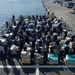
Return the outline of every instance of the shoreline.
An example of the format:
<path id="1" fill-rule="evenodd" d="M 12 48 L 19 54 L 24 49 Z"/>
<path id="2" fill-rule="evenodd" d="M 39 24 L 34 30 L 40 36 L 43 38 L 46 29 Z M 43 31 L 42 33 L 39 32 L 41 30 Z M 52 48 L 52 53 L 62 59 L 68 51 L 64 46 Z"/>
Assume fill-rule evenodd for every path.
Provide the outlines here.
<path id="1" fill-rule="evenodd" d="M 50 15 L 50 11 L 47 6 L 46 6 L 44 1 L 42 0 L 42 3 L 44 7 L 48 13 L 48 15 Z"/>

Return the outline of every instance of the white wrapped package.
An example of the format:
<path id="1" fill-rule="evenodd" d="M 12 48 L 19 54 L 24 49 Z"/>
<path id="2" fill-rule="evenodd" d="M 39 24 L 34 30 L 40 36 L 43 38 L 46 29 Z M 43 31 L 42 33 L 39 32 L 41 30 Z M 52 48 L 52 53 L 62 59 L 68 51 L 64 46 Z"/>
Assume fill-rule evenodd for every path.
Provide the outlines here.
<path id="1" fill-rule="evenodd" d="M 19 47 L 15 45 L 12 45 L 10 49 L 13 50 L 18 51 L 19 49 Z"/>

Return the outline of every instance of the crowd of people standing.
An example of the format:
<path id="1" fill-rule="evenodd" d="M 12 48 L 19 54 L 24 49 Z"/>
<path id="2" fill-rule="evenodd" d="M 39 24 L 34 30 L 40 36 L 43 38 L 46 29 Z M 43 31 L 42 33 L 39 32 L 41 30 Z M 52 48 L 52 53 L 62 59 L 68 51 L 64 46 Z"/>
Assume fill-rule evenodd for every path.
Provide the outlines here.
<path id="1" fill-rule="evenodd" d="M 16 21 L 14 14 L 12 17 L 11 23 L 7 22 L 6 23 L 6 29 L 7 29 L 4 34 L 8 34 L 12 33 L 12 36 L 6 37 L 7 41 L 7 43 L 5 44 L 1 42 L 0 43 L 0 57 L 2 61 L 5 61 L 7 58 L 9 61 L 16 57 L 17 59 L 21 59 L 21 53 L 22 51 L 26 51 L 31 53 L 31 60 L 34 59 L 34 53 L 38 53 L 44 56 L 44 62 L 45 62 L 49 61 L 46 59 L 49 57 L 47 57 L 49 53 L 56 54 L 58 55 L 60 61 L 61 59 L 63 62 L 63 58 L 65 58 L 66 54 L 73 53 L 75 53 L 75 46 L 71 46 L 71 49 L 69 46 L 70 42 L 74 42 L 75 37 L 74 33 L 73 35 L 68 33 L 67 28 L 66 30 L 61 22 L 61 20 L 59 20 L 56 18 L 51 18 L 45 15 L 43 15 L 37 16 L 39 15 L 33 16 L 35 15 L 29 16 L 25 16 L 27 17 L 19 16 L 21 17 L 17 20 Z M 0 37 L 5 38 L 5 36 L 3 35 Z M 28 51 L 28 47 L 32 48 Z M 69 50 L 73 49 L 72 50 L 72 51 Z M 14 51 L 15 49 L 16 53 Z M 69 36 L 70 35 L 72 36 Z"/>

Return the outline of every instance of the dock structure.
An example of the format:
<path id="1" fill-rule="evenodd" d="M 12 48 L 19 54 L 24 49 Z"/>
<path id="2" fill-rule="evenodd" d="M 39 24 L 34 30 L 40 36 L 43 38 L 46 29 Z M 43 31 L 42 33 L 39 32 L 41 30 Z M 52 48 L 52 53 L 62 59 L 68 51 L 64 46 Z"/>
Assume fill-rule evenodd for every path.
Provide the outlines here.
<path id="1" fill-rule="evenodd" d="M 47 10 L 49 10 L 50 13 L 54 12 L 55 16 L 59 19 L 61 19 L 64 23 L 65 21 L 65 25 L 69 27 L 69 29 L 73 32 L 75 32 L 75 14 L 72 14 L 73 10 L 72 8 L 68 8 L 64 7 L 57 3 L 53 3 L 54 0 L 43 0 L 44 5 L 46 6 Z"/>

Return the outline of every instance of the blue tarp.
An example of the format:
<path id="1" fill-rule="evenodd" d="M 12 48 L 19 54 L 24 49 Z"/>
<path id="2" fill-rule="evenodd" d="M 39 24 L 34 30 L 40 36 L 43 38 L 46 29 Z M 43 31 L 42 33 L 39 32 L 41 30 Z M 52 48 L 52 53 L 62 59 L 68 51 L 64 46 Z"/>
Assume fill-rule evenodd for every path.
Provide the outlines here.
<path id="1" fill-rule="evenodd" d="M 75 64 L 75 54 L 67 54 L 66 57 L 66 62 L 69 64 Z"/>
<path id="2" fill-rule="evenodd" d="M 48 61 L 51 63 L 58 64 L 58 55 L 56 54 L 48 54 Z"/>

